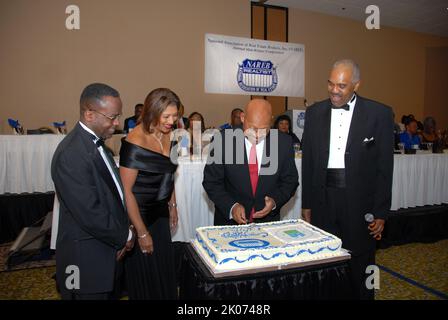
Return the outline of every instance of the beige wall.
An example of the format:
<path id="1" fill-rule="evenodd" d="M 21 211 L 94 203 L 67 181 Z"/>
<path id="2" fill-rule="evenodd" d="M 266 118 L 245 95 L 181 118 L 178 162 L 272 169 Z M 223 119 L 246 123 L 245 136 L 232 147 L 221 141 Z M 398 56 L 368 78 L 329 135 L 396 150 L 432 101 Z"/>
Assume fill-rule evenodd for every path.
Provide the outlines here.
<path id="1" fill-rule="evenodd" d="M 438 129 L 448 129 L 448 101 L 447 97 L 448 89 L 448 47 L 440 47 L 438 48 L 428 48 L 426 52 L 426 70 L 425 93 L 425 115 L 432 116 L 436 119 Z"/>
<path id="2" fill-rule="evenodd" d="M 135 104 L 143 101 L 148 92 L 157 87 L 166 86 L 178 93 L 186 107 L 186 115 L 195 110 L 203 113 L 207 123 L 217 125 L 228 121 L 231 108 L 244 105 L 248 100 L 249 96 L 204 94 L 204 33 L 213 33 L 245 37 L 250 37 L 250 5 L 247 0 L 218 1 L 200 0 L 181 1 L 177 0 L 134 0 L 130 1 L 114 0 L 26 0 L 2 1 L 0 3 L 0 133 L 10 132 L 7 122 L 8 117 L 19 119 L 27 129 L 48 125 L 53 121 L 67 120 L 70 129 L 78 118 L 78 102 L 81 91 L 89 83 L 98 81 L 107 83 L 119 90 L 122 96 L 125 115 L 131 115 Z M 77 4 L 80 8 L 82 28 L 78 31 L 68 31 L 65 27 L 65 7 L 70 4 Z"/>
<path id="3" fill-rule="evenodd" d="M 364 96 L 390 105 L 395 111 L 398 121 L 402 114 L 412 113 L 421 120 L 424 114 L 426 47 L 448 46 L 448 38 L 440 38 L 383 26 L 380 30 L 367 30 L 363 22 L 345 19 L 294 9 L 289 9 L 289 41 L 304 44 L 306 56 L 305 65 L 305 95 L 309 103 L 327 98 L 326 83 L 332 63 L 338 59 L 348 57 L 355 59 L 360 65 L 361 69 L 362 83 L 359 93 Z M 289 103 L 290 107 L 303 105 L 303 100 L 290 98 Z"/>
<path id="4" fill-rule="evenodd" d="M 70 129 L 78 118 L 78 98 L 84 86 L 95 81 L 105 82 L 117 88 L 122 95 L 125 115 L 131 115 L 135 104 L 142 101 L 151 89 L 162 86 L 170 87 L 179 94 L 186 107 L 186 114 L 196 110 L 204 114 L 207 125 L 217 125 L 228 121 L 230 109 L 247 103 L 249 96 L 204 94 L 204 34 L 208 32 L 235 36 L 250 37 L 250 2 L 246 0 L 188 0 L 134 0 L 130 1 L 114 0 L 22 0 L 2 1 L 0 7 L 0 133 L 9 133 L 7 117 L 19 119 L 27 129 L 48 125 L 53 121 L 68 120 Z M 368 31 L 361 22 L 298 10 L 289 9 L 289 42 L 305 44 L 306 48 L 305 92 L 309 103 L 326 98 L 326 82 L 332 61 L 342 57 L 352 57 L 360 63 L 362 72 L 362 83 L 360 94 L 392 106 L 398 117 L 413 112 L 418 119 L 424 117 L 426 48 L 448 46 L 448 38 L 441 38 L 385 27 L 380 30 Z M 65 29 L 65 7 L 75 2 L 81 9 L 81 31 L 69 31 Z M 303 99 L 289 98 L 289 106 L 302 106 Z"/>

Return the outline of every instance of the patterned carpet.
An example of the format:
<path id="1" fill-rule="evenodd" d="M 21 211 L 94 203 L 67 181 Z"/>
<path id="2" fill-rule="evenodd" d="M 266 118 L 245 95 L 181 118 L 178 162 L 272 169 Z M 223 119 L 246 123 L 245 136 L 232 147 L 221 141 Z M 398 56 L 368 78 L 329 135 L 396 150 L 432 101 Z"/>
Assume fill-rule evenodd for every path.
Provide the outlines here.
<path id="1" fill-rule="evenodd" d="M 9 252 L 12 242 L 0 245 L 0 272 L 5 271 L 9 271 L 27 269 L 46 267 L 53 266 L 55 265 L 55 261 L 51 251 L 49 249 L 45 250 L 38 256 L 29 256 L 26 260 L 21 256 L 20 258 L 13 260 L 15 262 L 8 267 L 7 262 Z"/>
<path id="2" fill-rule="evenodd" d="M 377 264 L 395 272 L 411 281 L 406 281 L 388 272 L 381 270 L 380 287 L 376 298 L 381 300 L 400 299 L 413 299 L 417 300 L 430 299 L 439 299 L 444 298 L 436 293 L 444 294 L 446 300 L 448 297 L 448 240 L 444 240 L 429 244 L 415 243 L 392 247 L 377 251 L 376 260 Z M 409 282 L 415 282 L 418 284 L 412 284 Z M 421 287 L 427 287 L 426 290 Z"/>
<path id="3" fill-rule="evenodd" d="M 448 240 L 443 240 L 435 243 L 425 244 L 416 243 L 382 249 L 377 251 L 377 264 L 386 268 L 388 271 L 380 270 L 380 288 L 376 294 L 376 300 L 393 300 L 400 299 L 421 300 L 448 299 L 448 244 Z M 21 299 L 25 300 L 34 299 L 38 300 L 59 299 L 54 280 L 52 278 L 55 272 L 55 266 L 12 271 L 0 272 L 0 300 L 9 299 Z"/>

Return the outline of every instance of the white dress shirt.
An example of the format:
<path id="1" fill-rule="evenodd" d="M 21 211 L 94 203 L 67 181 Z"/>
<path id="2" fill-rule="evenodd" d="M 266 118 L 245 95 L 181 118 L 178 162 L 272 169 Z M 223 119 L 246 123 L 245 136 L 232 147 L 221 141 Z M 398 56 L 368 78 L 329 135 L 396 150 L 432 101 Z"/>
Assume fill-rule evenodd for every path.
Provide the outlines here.
<path id="1" fill-rule="evenodd" d="M 345 168 L 345 154 L 348 137 L 352 118 L 357 98 L 355 93 L 349 103 L 349 110 L 339 109 L 331 109 L 331 125 L 330 140 L 329 155 L 328 164 L 327 168 L 332 169 L 338 169 Z"/>
<path id="2" fill-rule="evenodd" d="M 110 165 L 106 155 L 105 152 L 104 148 L 100 146 L 98 149 L 102 158 L 108 169 L 112 177 L 118 191 L 123 204 L 124 206 L 124 195 L 119 182 L 118 182 L 116 177 L 113 171 L 113 169 Z M 84 124 L 81 122 L 79 122 L 82 128 L 95 137 L 95 140 L 91 140 L 96 144 L 99 139 L 95 133 L 89 128 Z M 132 239 L 132 231 L 129 230 L 128 242 Z"/>

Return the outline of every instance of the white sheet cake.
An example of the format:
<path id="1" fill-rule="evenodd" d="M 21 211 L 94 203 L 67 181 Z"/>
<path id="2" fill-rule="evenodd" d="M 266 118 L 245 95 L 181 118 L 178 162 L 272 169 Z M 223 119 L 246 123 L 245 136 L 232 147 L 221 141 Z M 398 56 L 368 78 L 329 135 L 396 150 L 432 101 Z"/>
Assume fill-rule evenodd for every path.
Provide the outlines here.
<path id="1" fill-rule="evenodd" d="M 342 247 L 342 243 L 339 238 L 299 219 L 275 222 L 234 226 L 214 226 L 197 228 L 193 246 L 213 273 L 222 273 L 243 270 L 284 265 L 315 260 L 321 260 L 346 254 Z"/>

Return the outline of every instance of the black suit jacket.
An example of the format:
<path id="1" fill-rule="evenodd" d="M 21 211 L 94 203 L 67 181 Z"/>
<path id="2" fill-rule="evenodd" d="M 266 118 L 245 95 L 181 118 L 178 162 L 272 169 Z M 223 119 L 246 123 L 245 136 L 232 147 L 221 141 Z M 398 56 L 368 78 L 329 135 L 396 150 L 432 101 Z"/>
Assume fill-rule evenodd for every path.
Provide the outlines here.
<path id="1" fill-rule="evenodd" d="M 272 197 L 276 204 L 276 208 L 264 218 L 255 220 L 254 222 L 266 222 L 279 220 L 281 207 L 294 195 L 298 186 L 298 174 L 294 159 L 294 152 L 291 137 L 283 133 L 278 132 L 278 141 L 274 141 L 272 133 L 268 135 L 265 142 L 265 155 L 262 161 L 255 197 L 253 194 L 250 181 L 249 169 L 244 140 L 239 153 L 243 155 L 244 162 L 236 165 L 236 155 L 237 145 L 235 137 L 233 143 L 233 163 L 225 164 L 226 129 L 219 133 L 222 140 L 221 156 L 221 163 L 210 163 L 205 166 L 204 173 L 203 186 L 209 197 L 215 203 L 215 214 L 214 225 L 220 225 L 237 224 L 234 220 L 230 218 L 230 209 L 237 202 L 244 206 L 248 221 L 253 206 L 257 212 L 265 206 L 264 196 Z M 270 174 L 263 174 L 275 168 L 274 163 L 267 163 L 267 159 L 274 156 L 274 148 L 278 146 L 278 165 L 276 170 Z M 215 149 L 211 147 L 209 159 L 215 156 Z M 211 145 L 215 146 L 216 136 Z M 242 129 L 234 129 L 239 130 L 242 135 Z"/>
<path id="2" fill-rule="evenodd" d="M 349 218 L 343 221 L 351 230 L 350 235 L 347 239 L 343 239 L 343 245 L 350 250 L 363 251 L 374 247 L 374 241 L 368 230 L 364 217 L 365 213 L 371 213 L 377 218 L 386 219 L 391 205 L 391 197 L 393 166 L 394 136 L 393 129 L 394 122 L 391 108 L 380 103 L 357 96 L 357 99 L 350 126 L 345 156 L 346 182 L 349 208 L 347 214 Z M 326 198 L 326 169 L 328 164 L 329 152 L 331 116 L 330 100 L 328 99 L 307 108 L 305 126 L 302 141 L 302 208 L 312 209 L 311 214 L 312 223 L 319 227 L 325 225 L 326 214 L 325 210 Z M 374 140 L 364 142 L 365 138 Z"/>
<path id="3" fill-rule="evenodd" d="M 54 154 L 51 167 L 52 176 L 60 203 L 60 210 L 59 223 L 56 247 L 57 279 L 60 286 L 65 286 L 66 279 L 70 274 L 65 273 L 67 266 L 74 265 L 79 268 L 80 276 L 80 288 L 77 293 L 90 293 L 109 292 L 113 289 L 116 264 L 116 254 L 126 243 L 129 232 L 128 228 L 129 222 L 128 217 L 112 177 L 89 133 L 78 124 L 63 140 L 58 146 Z"/>

